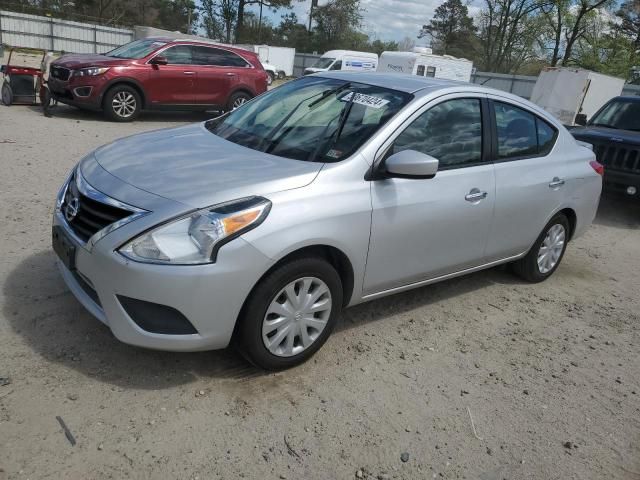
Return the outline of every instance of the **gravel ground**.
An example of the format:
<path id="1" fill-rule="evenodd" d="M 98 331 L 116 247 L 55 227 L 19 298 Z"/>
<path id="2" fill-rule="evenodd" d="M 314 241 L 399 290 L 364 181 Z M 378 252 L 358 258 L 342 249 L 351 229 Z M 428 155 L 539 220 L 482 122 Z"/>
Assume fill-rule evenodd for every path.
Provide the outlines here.
<path id="1" fill-rule="evenodd" d="M 238 478 L 297 479 L 401 478 L 406 479 L 640 479 L 640 206 L 605 197 L 593 228 L 570 245 L 561 268 L 547 283 L 526 285 L 501 267 L 365 304 L 346 311 L 336 332 L 310 362 L 289 371 L 268 375 L 249 366 L 232 350 L 191 354 L 154 352 L 122 345 L 72 297 L 57 274 L 50 245 L 50 216 L 56 190 L 74 163 L 97 146 L 128 134 L 201 120 L 202 116 L 146 115 L 133 124 L 106 123 L 100 115 L 58 106 L 53 119 L 44 118 L 36 107 L 0 107 L 0 201 L 2 206 L 0 239 L 0 479 L 76 479 L 139 478 L 220 479 Z M 72 447 L 55 417 L 60 416 L 76 439 Z"/>

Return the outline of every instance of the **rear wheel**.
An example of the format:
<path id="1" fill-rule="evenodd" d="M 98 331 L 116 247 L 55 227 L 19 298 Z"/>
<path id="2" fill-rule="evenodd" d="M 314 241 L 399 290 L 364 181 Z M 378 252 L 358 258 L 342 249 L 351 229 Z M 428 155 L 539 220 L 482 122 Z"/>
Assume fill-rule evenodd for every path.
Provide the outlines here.
<path id="1" fill-rule="evenodd" d="M 8 82 L 5 80 L 2 86 L 1 95 L 3 104 L 7 106 L 11 105 L 13 101 L 13 93 L 11 88 Z"/>
<path id="2" fill-rule="evenodd" d="M 267 74 L 268 76 L 267 81 L 267 85 L 271 85 L 275 79 L 276 77 L 274 72 L 268 71 Z"/>
<path id="3" fill-rule="evenodd" d="M 241 352 L 252 364 L 265 369 L 274 370 L 288 368 L 303 362 L 313 355 L 326 341 L 333 328 L 342 305 L 342 285 L 338 273 L 329 263 L 322 259 L 309 257 L 296 259 L 277 268 L 263 278 L 250 295 L 239 320 L 239 328 L 236 339 Z"/>
<path id="4" fill-rule="evenodd" d="M 252 98 L 248 93 L 240 91 L 242 92 L 237 92 L 232 94 L 228 101 L 227 107 L 227 111 L 235 110 L 237 108 L 241 106 Z"/>
<path id="5" fill-rule="evenodd" d="M 564 255 L 569 237 L 570 228 L 568 218 L 563 214 L 558 214 L 547 224 L 531 249 L 527 255 L 513 264 L 514 271 L 525 280 L 532 282 L 539 282 L 543 281 L 553 274 L 559 265 Z"/>
<path id="6" fill-rule="evenodd" d="M 142 105 L 140 95 L 134 88 L 127 85 L 116 85 L 109 90 L 105 96 L 103 105 L 105 113 L 111 120 L 119 122 L 126 122 L 134 120 L 140 113 Z"/>

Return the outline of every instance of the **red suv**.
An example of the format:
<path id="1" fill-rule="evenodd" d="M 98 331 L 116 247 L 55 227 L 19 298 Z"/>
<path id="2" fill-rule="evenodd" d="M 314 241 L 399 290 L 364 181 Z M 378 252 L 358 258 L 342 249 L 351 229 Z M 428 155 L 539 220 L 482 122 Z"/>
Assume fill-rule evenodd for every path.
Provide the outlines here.
<path id="1" fill-rule="evenodd" d="M 53 98 L 63 103 L 92 110 L 103 110 L 108 117 L 116 121 L 130 121 L 137 117 L 142 109 L 195 110 L 230 110 L 267 90 L 267 74 L 263 68 L 257 55 L 246 50 L 205 42 L 164 38 L 146 38 L 123 45 L 103 55 L 81 54 L 65 55 L 51 64 L 48 84 Z"/>

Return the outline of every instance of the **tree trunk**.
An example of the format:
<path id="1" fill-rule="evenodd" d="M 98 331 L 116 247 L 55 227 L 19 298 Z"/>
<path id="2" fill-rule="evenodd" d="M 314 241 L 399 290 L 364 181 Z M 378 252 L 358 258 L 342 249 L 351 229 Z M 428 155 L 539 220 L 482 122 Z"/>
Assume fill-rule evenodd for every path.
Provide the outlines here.
<path id="1" fill-rule="evenodd" d="M 244 16 L 245 0 L 239 0 L 237 12 L 236 32 L 235 37 L 235 42 L 239 43 L 241 42 L 243 26 L 244 22 Z"/>
<path id="2" fill-rule="evenodd" d="M 553 67 L 557 66 L 559 59 L 559 53 L 561 41 L 562 25 L 561 8 L 559 4 L 557 7 L 557 23 L 554 28 L 555 32 L 554 47 L 553 53 L 551 61 L 551 66 Z"/>

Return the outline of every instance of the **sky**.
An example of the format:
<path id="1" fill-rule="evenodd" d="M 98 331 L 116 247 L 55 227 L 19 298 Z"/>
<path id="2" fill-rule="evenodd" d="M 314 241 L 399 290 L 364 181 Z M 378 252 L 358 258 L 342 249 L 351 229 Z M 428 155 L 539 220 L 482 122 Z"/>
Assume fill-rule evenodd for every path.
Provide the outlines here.
<path id="1" fill-rule="evenodd" d="M 421 27 L 431 19 L 435 10 L 444 0 L 360 0 L 364 17 L 362 30 L 372 38 L 378 38 L 385 41 L 392 40 L 399 41 L 406 37 L 411 37 L 419 46 L 428 44 L 428 39 L 417 40 L 417 35 Z M 293 10 L 302 24 L 308 24 L 309 8 L 312 0 L 305 0 L 301 1 L 293 0 Z M 286 12 L 283 8 L 275 14 L 264 9 L 262 15 L 269 18 L 274 25 L 279 25 L 281 16 Z M 470 6 L 470 13 L 473 14 L 477 7 Z M 327 1 L 320 0 L 320 6 Z M 257 8 L 251 9 L 257 13 Z"/>

